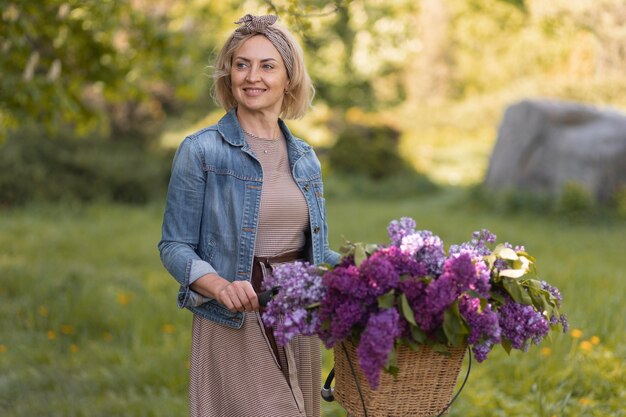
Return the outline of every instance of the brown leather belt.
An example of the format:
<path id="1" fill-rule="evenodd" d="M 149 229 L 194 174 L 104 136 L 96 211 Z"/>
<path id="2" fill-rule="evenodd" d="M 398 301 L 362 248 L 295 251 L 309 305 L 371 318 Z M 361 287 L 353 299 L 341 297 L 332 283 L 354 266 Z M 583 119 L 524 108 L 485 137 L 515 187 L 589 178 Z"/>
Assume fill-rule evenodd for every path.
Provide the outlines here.
<path id="1" fill-rule="evenodd" d="M 261 288 L 264 277 L 264 268 L 266 274 L 272 272 L 272 265 L 300 260 L 305 260 L 306 258 L 304 251 L 292 251 L 272 257 L 254 257 L 251 282 L 254 289 L 257 293 L 261 292 Z"/>
<path id="2" fill-rule="evenodd" d="M 306 258 L 304 251 L 292 251 L 272 257 L 254 257 L 251 283 L 256 293 L 260 292 L 265 275 L 272 272 L 272 266 L 276 264 L 296 261 L 297 260 L 305 260 Z M 272 327 L 265 326 L 265 332 L 277 361 L 280 363 L 278 348 L 274 335 Z"/>

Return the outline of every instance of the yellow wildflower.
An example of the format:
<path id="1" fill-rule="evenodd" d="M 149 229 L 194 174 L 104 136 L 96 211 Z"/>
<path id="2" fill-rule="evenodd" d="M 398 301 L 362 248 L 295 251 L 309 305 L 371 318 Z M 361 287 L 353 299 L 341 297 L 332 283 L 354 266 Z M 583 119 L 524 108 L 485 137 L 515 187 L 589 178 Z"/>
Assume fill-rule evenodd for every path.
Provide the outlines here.
<path id="1" fill-rule="evenodd" d="M 580 398 L 578 402 L 582 405 L 590 405 L 592 402 L 592 400 L 588 398 L 584 397 L 582 398 Z"/>
<path id="2" fill-rule="evenodd" d="M 593 347 L 592 343 L 586 340 L 580 343 L 580 348 L 585 351 L 590 351 L 594 348 Z"/>
<path id="3" fill-rule="evenodd" d="M 6 345 L 2 344 L 0 344 L 0 353 L 3 353 L 7 351 L 8 350 Z"/>
<path id="4" fill-rule="evenodd" d="M 550 355 L 552 351 L 551 348 L 547 347 L 543 347 L 541 350 L 541 354 L 544 356 L 548 356 Z"/>
<path id="5" fill-rule="evenodd" d="M 61 326 L 61 333 L 68 335 L 72 334 L 75 332 L 75 328 L 71 325 L 65 324 Z"/>
<path id="6" fill-rule="evenodd" d="M 582 330 L 578 329 L 573 329 L 570 334 L 572 338 L 579 339 L 583 334 Z"/>
<path id="7" fill-rule="evenodd" d="M 590 342 L 594 345 L 598 345 L 600 342 L 600 338 L 596 336 L 592 336 L 590 339 Z"/>
<path id="8" fill-rule="evenodd" d="M 53 330 L 48 330 L 47 332 L 47 336 L 49 340 L 55 340 L 57 336 L 55 331 Z"/>
<path id="9" fill-rule="evenodd" d="M 175 326 L 172 324 L 164 324 L 162 328 L 163 333 L 170 334 L 174 333 L 176 329 L 175 330 Z"/>
<path id="10" fill-rule="evenodd" d="M 117 300 L 118 303 L 122 305 L 126 305 L 130 303 L 132 297 L 131 294 L 124 292 L 118 292 L 116 296 Z"/>
<path id="11" fill-rule="evenodd" d="M 73 353 L 77 353 L 79 349 L 77 345 L 75 344 L 71 344 L 70 347 L 70 351 Z"/>

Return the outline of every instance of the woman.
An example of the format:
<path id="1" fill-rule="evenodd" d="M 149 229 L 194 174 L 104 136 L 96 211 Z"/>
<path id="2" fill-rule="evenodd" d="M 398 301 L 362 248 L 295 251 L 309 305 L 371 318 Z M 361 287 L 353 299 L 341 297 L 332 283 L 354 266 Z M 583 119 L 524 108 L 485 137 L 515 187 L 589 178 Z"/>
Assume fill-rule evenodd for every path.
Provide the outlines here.
<path id="1" fill-rule="evenodd" d="M 228 112 L 217 124 L 190 135 L 181 144 L 174 159 L 159 249 L 163 264 L 180 284 L 178 303 L 194 312 L 190 376 L 190 416 L 273 417 L 320 416 L 320 341 L 311 337 L 299 337 L 283 348 L 275 345 L 272 330 L 263 325 L 259 311 L 258 293 L 264 276 L 275 263 L 304 259 L 314 263 L 337 263 L 340 255 L 329 250 L 320 164 L 311 147 L 293 136 L 280 118 L 300 118 L 309 106 L 313 93 L 312 84 L 304 66 L 302 50 L 289 32 L 275 24 L 277 16 L 245 16 L 236 23 L 240 25 L 227 40 L 218 57 L 215 76 L 216 98 Z"/>

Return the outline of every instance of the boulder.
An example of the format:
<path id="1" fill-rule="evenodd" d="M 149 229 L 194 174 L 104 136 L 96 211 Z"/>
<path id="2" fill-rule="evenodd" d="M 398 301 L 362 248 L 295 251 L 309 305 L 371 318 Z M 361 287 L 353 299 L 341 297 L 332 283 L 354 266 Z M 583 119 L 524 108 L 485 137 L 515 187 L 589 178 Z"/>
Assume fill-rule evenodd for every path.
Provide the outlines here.
<path id="1" fill-rule="evenodd" d="M 499 129 L 497 141 L 490 159 L 490 163 L 484 184 L 487 189 L 495 191 L 516 189 L 558 196 L 566 184 L 573 182 L 585 187 L 593 197 L 600 201 L 607 201 L 621 187 L 626 187 L 626 116 L 608 108 L 601 109 L 576 103 L 538 100 L 525 100 L 508 107 Z"/>

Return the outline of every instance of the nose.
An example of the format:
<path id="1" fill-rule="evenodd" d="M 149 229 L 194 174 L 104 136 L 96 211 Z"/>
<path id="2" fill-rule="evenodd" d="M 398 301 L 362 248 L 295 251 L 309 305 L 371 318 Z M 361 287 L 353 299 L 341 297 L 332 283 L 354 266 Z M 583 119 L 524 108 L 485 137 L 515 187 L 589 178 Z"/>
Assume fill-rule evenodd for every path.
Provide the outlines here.
<path id="1" fill-rule="evenodd" d="M 259 80 L 260 78 L 260 74 L 259 69 L 256 65 L 252 65 L 246 76 L 246 81 L 251 82 L 255 82 Z"/>

